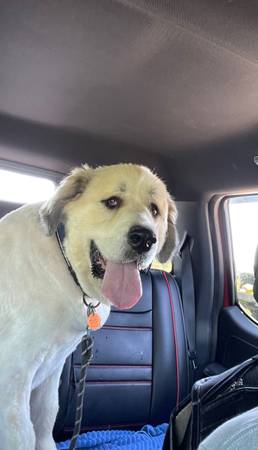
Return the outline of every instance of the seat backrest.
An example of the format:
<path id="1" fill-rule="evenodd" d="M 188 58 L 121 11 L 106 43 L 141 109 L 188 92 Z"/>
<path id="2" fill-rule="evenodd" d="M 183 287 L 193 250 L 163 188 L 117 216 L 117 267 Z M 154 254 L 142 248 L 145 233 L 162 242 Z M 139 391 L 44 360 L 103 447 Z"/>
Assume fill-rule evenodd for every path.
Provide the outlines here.
<path id="1" fill-rule="evenodd" d="M 168 421 L 171 409 L 189 393 L 189 372 L 184 323 L 180 295 L 176 281 L 171 275 L 164 272 L 154 270 L 141 275 L 143 287 L 143 295 L 139 303 L 129 311 L 120 311 L 113 308 L 107 322 L 103 328 L 92 334 L 94 341 L 94 358 L 87 371 L 87 376 L 82 428 L 82 432 L 90 429 L 119 428 L 137 428 L 146 423 L 156 424 Z M 60 392 L 60 408 L 55 429 L 56 438 L 63 439 L 69 437 L 73 428 L 75 408 L 76 390 L 79 378 L 81 355 L 79 346 L 73 354 L 67 359 L 61 379 Z"/>

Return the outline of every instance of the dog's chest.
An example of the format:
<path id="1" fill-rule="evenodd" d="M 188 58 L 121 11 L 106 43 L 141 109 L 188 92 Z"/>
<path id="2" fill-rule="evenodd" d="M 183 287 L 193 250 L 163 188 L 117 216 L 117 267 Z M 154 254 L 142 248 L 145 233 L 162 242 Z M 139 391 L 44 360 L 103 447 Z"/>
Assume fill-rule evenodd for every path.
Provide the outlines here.
<path id="1" fill-rule="evenodd" d="M 66 359 L 75 349 L 79 343 L 84 333 L 83 333 L 72 336 L 67 334 L 67 336 L 62 336 L 62 339 L 58 340 L 51 345 L 47 350 L 42 350 L 39 355 L 37 359 L 39 363 L 34 376 L 32 384 L 32 389 L 36 388 L 46 380 L 55 370 L 61 366 L 63 366 Z"/>
<path id="2" fill-rule="evenodd" d="M 37 360 L 35 364 L 36 368 L 32 384 L 32 389 L 34 389 L 44 382 L 56 369 L 63 365 L 67 357 L 73 352 L 80 342 L 83 336 L 86 332 L 87 322 L 87 315 L 85 315 L 83 321 L 84 325 L 82 325 L 80 331 L 71 331 L 71 327 L 66 324 L 61 327 L 52 339 L 51 339 L 46 347 L 41 349 L 37 356 Z M 103 326 L 107 319 L 110 311 L 110 307 L 106 305 L 102 304 L 98 307 L 97 311 L 100 318 L 100 328 Z"/>

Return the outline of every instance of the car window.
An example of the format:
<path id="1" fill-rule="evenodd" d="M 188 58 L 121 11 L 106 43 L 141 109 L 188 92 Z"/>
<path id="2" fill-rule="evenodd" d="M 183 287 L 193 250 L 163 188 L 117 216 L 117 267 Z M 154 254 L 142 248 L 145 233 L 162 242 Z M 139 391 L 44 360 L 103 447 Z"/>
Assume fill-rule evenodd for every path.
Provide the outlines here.
<path id="1" fill-rule="evenodd" d="M 2 201 L 20 204 L 28 203 L 32 203 L 44 200 L 50 197 L 53 193 L 55 189 L 55 183 L 47 178 L 38 176 L 30 175 L 16 171 L 0 169 L 0 201 Z"/>
<path id="2" fill-rule="evenodd" d="M 152 262 L 151 268 L 154 269 L 165 271 L 169 273 L 172 271 L 172 263 L 173 262 L 169 261 L 165 263 L 161 263 L 156 259 Z"/>
<path id="3" fill-rule="evenodd" d="M 231 198 L 228 202 L 230 225 L 231 231 L 234 266 L 235 288 L 237 301 L 242 310 L 253 320 L 258 323 L 258 304 L 254 297 L 254 265 L 255 255 L 258 244 L 258 195 L 249 195 Z"/>

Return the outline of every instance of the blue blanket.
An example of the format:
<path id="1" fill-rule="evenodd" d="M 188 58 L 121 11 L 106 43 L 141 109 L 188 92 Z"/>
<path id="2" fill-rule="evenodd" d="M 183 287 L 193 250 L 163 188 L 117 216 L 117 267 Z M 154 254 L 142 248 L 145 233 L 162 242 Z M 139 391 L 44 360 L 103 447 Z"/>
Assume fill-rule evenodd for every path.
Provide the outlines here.
<path id="1" fill-rule="evenodd" d="M 84 450 L 88 449 L 101 450 L 116 450 L 120 449 L 125 450 L 161 450 L 168 424 L 162 424 L 153 428 L 151 425 L 146 425 L 139 431 L 116 430 L 96 431 L 86 433 L 81 435 L 78 439 L 76 449 Z M 57 450 L 68 450 L 70 440 L 62 443 L 57 444 Z"/>

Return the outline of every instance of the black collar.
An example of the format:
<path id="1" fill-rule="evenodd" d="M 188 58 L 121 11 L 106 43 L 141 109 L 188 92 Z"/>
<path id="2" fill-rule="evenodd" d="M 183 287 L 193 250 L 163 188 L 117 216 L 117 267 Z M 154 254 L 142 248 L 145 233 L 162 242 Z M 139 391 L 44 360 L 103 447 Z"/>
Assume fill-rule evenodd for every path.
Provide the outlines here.
<path id="1" fill-rule="evenodd" d="M 56 237 L 61 251 L 69 271 L 74 280 L 74 281 L 81 291 L 82 293 L 83 301 L 85 305 L 88 309 L 91 308 L 95 309 L 99 306 L 100 302 L 95 306 L 94 307 L 91 303 L 87 303 L 87 298 L 90 298 L 89 297 L 84 291 L 82 287 L 70 262 L 65 253 L 64 247 L 63 243 L 65 238 L 65 229 L 64 224 L 60 223 L 57 228 L 56 233 Z"/>
<path id="2" fill-rule="evenodd" d="M 63 224 L 61 223 L 60 223 L 56 231 L 56 235 L 59 246 L 65 261 L 67 265 L 69 271 L 78 287 L 79 287 L 83 294 L 83 295 L 87 295 L 86 294 L 83 290 L 79 282 L 75 272 L 73 269 L 71 264 L 65 253 L 64 247 L 63 243 L 65 238 L 65 229 Z"/>

